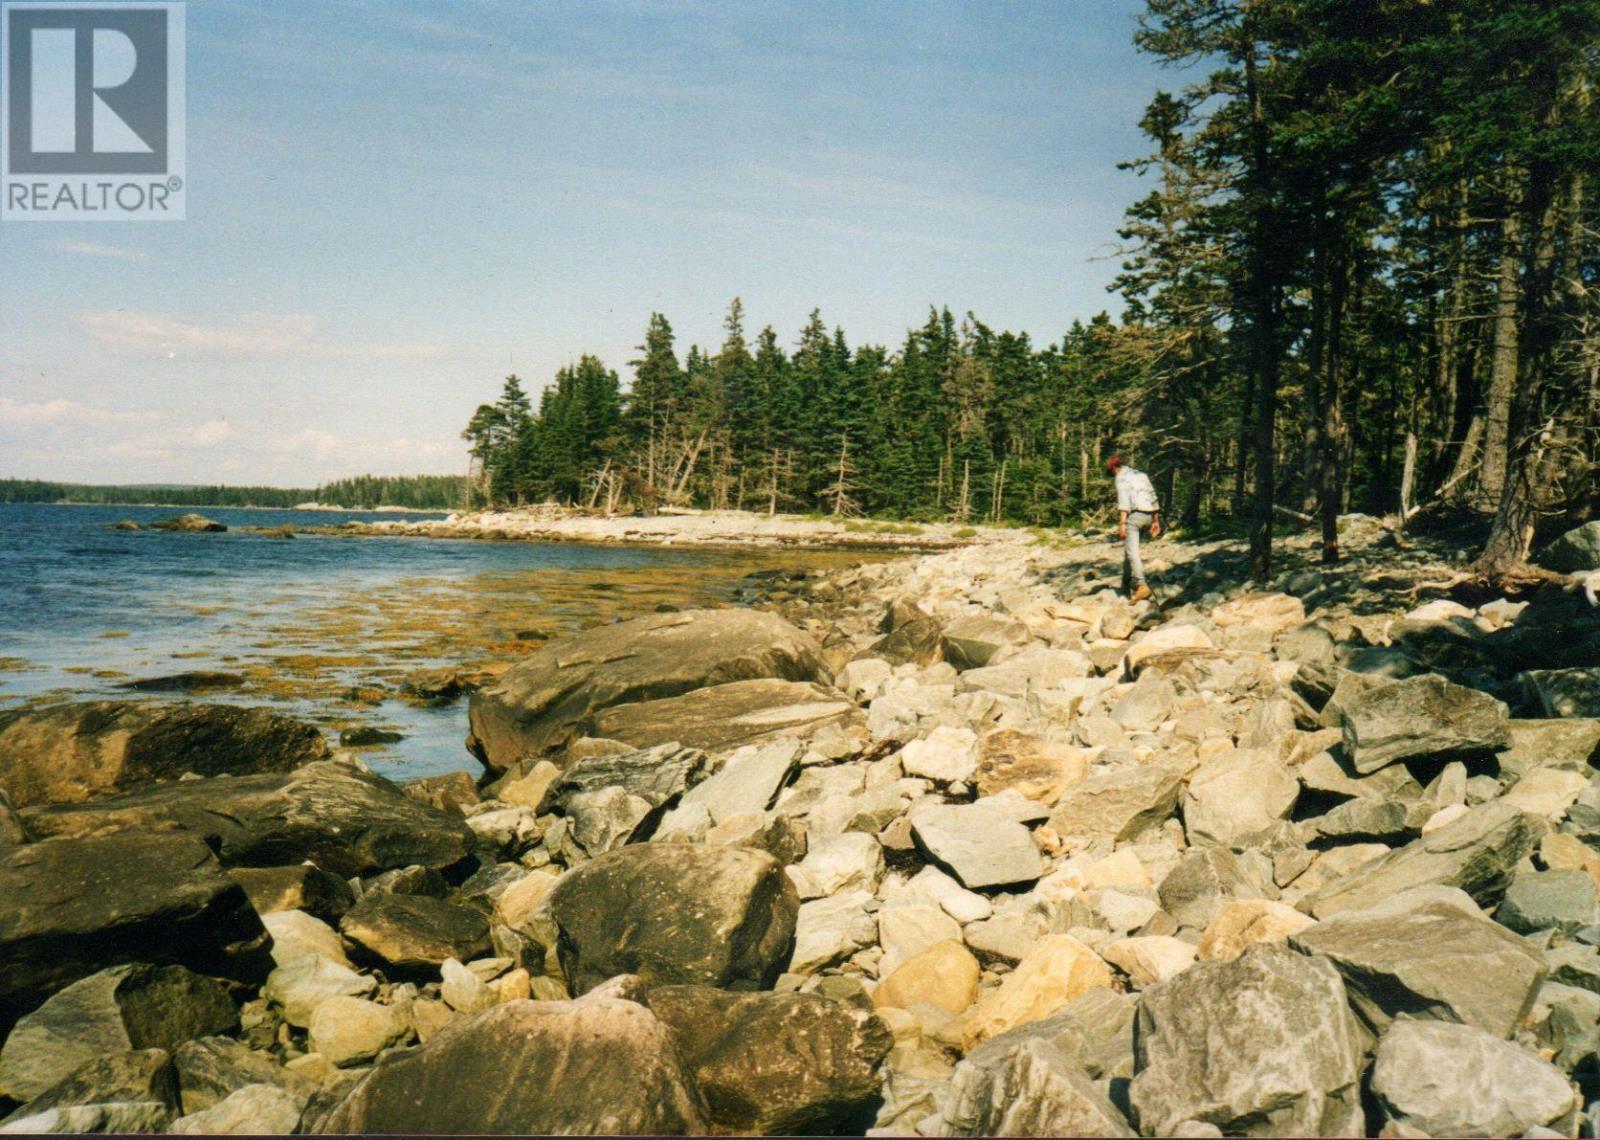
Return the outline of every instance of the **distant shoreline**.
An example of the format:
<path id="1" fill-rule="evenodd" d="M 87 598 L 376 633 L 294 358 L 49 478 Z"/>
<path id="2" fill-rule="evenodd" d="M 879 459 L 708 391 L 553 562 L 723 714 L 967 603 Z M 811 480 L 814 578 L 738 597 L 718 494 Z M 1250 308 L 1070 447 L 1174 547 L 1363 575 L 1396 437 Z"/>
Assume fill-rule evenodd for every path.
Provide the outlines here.
<path id="1" fill-rule="evenodd" d="M 415 508 L 399 506 L 349 507 L 325 504 L 284 506 L 238 505 L 216 503 L 204 504 L 153 502 L 98 502 L 75 500 L 17 500 L 3 505 L 62 506 L 80 507 L 162 509 L 198 512 L 206 510 L 292 512 L 366 513 L 407 514 L 447 517 L 454 513 L 446 508 Z"/>

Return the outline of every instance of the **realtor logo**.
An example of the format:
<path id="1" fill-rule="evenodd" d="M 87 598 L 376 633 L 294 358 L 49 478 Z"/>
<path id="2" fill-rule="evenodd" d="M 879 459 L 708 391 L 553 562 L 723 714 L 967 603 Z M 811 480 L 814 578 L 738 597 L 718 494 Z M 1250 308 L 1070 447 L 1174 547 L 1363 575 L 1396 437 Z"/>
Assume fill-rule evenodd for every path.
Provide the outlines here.
<path id="1" fill-rule="evenodd" d="M 0 218 L 7 220 L 181 220 L 184 216 L 184 7 L 182 3 L 68 3 L 17 0 L 0 4 L 0 180 Z"/>

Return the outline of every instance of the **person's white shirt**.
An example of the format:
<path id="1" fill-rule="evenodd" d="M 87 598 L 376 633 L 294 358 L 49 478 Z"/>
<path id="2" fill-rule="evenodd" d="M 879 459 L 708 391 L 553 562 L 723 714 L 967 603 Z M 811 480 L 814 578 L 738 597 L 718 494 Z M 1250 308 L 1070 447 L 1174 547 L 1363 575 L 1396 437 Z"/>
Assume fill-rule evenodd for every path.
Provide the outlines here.
<path id="1" fill-rule="evenodd" d="M 1144 472 L 1128 466 L 1123 466 L 1116 472 L 1115 481 L 1119 511 L 1155 514 L 1160 510 L 1159 501 L 1152 483 Z"/>

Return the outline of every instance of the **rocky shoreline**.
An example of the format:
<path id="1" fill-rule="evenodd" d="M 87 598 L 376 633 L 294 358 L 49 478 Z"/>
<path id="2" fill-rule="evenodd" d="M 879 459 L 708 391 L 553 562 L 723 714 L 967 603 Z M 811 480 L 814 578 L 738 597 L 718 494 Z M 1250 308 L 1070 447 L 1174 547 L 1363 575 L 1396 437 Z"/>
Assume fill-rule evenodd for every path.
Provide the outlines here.
<path id="1" fill-rule="evenodd" d="M 552 506 L 499 511 L 458 512 L 438 520 L 407 520 L 351 521 L 338 525 L 297 527 L 296 532 L 329 536 L 363 536 L 681 546 L 786 547 L 935 552 L 971 544 L 1018 542 L 1018 533 L 1014 529 L 943 523 L 904 523 L 734 511 L 672 510 L 650 516 L 605 514 Z"/>
<path id="2" fill-rule="evenodd" d="M 1153 544 L 1158 600 L 1132 606 L 1114 593 L 1115 548 L 1005 532 L 941 553 L 765 579 L 759 606 L 646 614 L 548 642 L 473 694 L 464 770 L 397 786 L 283 717 L 206 705 L 84 702 L 0 714 L 0 1132 L 872 1133 L 878 1135 L 1594 1135 L 1600 1106 L 1600 615 L 1580 590 L 1549 586 L 1519 601 L 1427 589 L 1450 579 L 1447 547 L 1402 548 L 1373 520 L 1347 519 L 1345 565 L 1323 569 L 1308 544 L 1289 542 L 1281 576 L 1262 592 L 1238 583 L 1236 543 Z M 1566 542 L 1563 569 L 1592 569 L 1599 537 Z"/>

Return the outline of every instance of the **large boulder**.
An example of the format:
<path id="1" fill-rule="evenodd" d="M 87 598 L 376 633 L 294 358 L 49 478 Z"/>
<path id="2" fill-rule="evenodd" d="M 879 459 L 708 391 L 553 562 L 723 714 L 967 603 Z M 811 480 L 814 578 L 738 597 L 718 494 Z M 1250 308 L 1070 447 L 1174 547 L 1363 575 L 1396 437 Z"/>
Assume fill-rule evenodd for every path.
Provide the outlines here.
<path id="1" fill-rule="evenodd" d="M 1441 902 L 1430 902 L 1402 913 L 1347 913 L 1292 935 L 1293 948 L 1329 959 L 1342 975 L 1353 1006 L 1371 1028 L 1380 1033 L 1398 1016 L 1470 1024 L 1503 1038 L 1514 1033 L 1531 1007 L 1548 972 L 1543 956 L 1525 941 L 1498 924 Z"/>
<path id="2" fill-rule="evenodd" d="M 1057 833 L 1067 836 L 1105 836 L 1119 841 L 1130 840 L 1153 828 L 1159 827 L 1175 811 L 1184 775 L 1180 769 L 1156 764 L 1114 770 L 1090 777 L 1068 788 L 1048 822 Z"/>
<path id="3" fill-rule="evenodd" d="M 580 759 L 565 770 L 550 786 L 538 808 L 567 816 L 572 822 L 572 838 L 591 856 L 622 846 L 654 827 L 667 807 L 705 778 L 711 766 L 705 752 L 669 742 L 656 747 L 615 755 Z"/>
<path id="4" fill-rule="evenodd" d="M 1509 713 L 1504 703 L 1485 693 L 1448 682 L 1442 677 L 1430 674 L 1368 688 L 1342 705 L 1344 745 L 1358 773 L 1368 773 L 1396 762 L 1418 759 L 1434 761 L 1488 756 L 1510 744 Z"/>
<path id="5" fill-rule="evenodd" d="M 358 766 L 338 761 L 319 761 L 285 774 L 264 774 L 182 782 L 128 793 L 91 803 L 36 808 L 24 813 L 26 824 L 37 839 L 83 836 L 110 828 L 180 827 L 213 844 L 224 866 L 276 866 L 308 860 L 332 874 L 351 876 L 413 865 L 440 868 L 457 863 L 474 849 L 474 835 L 459 815 L 432 808 L 405 795 L 396 785 Z"/>
<path id="6" fill-rule="evenodd" d="M 1600 569 L 1600 521 L 1592 521 L 1567 531 L 1547 546 L 1539 557 L 1540 564 L 1550 569 L 1565 573 L 1580 573 Z"/>
<path id="7" fill-rule="evenodd" d="M 1032 640 L 1028 626 L 1017 619 L 994 613 L 982 612 L 954 618 L 945 625 L 943 631 L 943 658 L 959 670 L 980 668 L 988 665 L 998 656 L 1026 645 Z"/>
<path id="8" fill-rule="evenodd" d="M 954 1069 L 937 1124 L 924 1134 L 940 1136 L 1136 1136 L 1104 1092 L 1084 1071 L 1078 1060 L 1054 1041 L 1022 1031 L 1010 1032 L 978 1046 Z"/>
<path id="9" fill-rule="evenodd" d="M 268 1053 L 252 1050 L 242 1042 L 229 1037 L 205 1037 L 182 1044 L 173 1054 L 183 1112 L 190 1115 L 207 1109 L 242 1089 L 263 1084 L 276 1085 L 303 1096 L 309 1096 L 319 1085 L 310 1077 L 284 1068 Z"/>
<path id="10" fill-rule="evenodd" d="M 0 768 L 8 794 L 17 807 L 76 802 L 192 773 L 206 776 L 286 771 L 330 756 L 329 747 L 319 728 L 261 709 L 221 704 L 96 701 L 26 706 L 0 713 Z"/>
<path id="11" fill-rule="evenodd" d="M 636 973 L 649 985 L 698 984 L 744 990 L 768 988 L 787 964 L 794 938 L 800 899 L 779 860 L 751 848 L 658 843 L 621 848 L 578 867 L 561 878 L 549 897 L 549 910 L 560 931 L 559 955 L 572 992 L 581 994 L 613 976 Z"/>
<path id="12" fill-rule="evenodd" d="M 981 802 L 973 804 L 935 804 L 917 810 L 911 817 L 912 832 L 919 847 L 933 860 L 946 867 L 967 889 L 992 888 L 1032 882 L 1042 876 L 1047 866 L 1025 826 L 1008 817 L 1000 810 Z"/>
<path id="13" fill-rule="evenodd" d="M 826 726 L 864 723 L 860 710 L 840 692 L 821 685 L 762 677 L 707 687 L 674 697 L 616 705 L 597 714 L 585 723 L 592 735 L 621 742 L 635 748 L 650 748 L 669 742 L 712 751 L 721 751 L 783 737 L 808 738 Z"/>
<path id="14" fill-rule="evenodd" d="M 736 994 L 702 986 L 665 986 L 650 990 L 646 1002 L 653 1013 L 673 1030 L 683 1061 L 704 1098 L 712 1125 L 732 1133 L 778 1135 L 825 1135 L 868 1124 L 881 1081 L 879 1068 L 894 1042 L 889 1030 L 875 1015 L 858 1007 L 813 994 Z"/>
<path id="15" fill-rule="evenodd" d="M 1519 862 L 1533 850 L 1547 825 L 1541 820 L 1504 803 L 1490 802 L 1471 809 L 1466 815 L 1336 879 L 1311 894 L 1300 904 L 1321 920 L 1343 911 L 1369 909 L 1405 889 L 1420 886 L 1459 887 L 1481 904 L 1491 905 L 1503 894 Z"/>
<path id="16" fill-rule="evenodd" d="M 1184 792 L 1183 817 L 1191 844 L 1239 847 L 1259 842 L 1290 814 L 1299 795 L 1300 785 L 1294 774 L 1266 749 L 1239 749 L 1203 764 L 1191 777 Z"/>
<path id="17" fill-rule="evenodd" d="M 710 1124 L 669 1029 L 643 1005 L 618 998 L 591 998 L 579 1001 L 513 1001 L 447 1023 L 418 1048 L 387 1053 L 335 1109 L 309 1130 L 329 1133 L 677 1135 L 706 1133 Z"/>
<path id="18" fill-rule="evenodd" d="M 1344 985 L 1333 965 L 1277 945 L 1256 945 L 1233 961 L 1201 963 L 1143 993 L 1136 1037 L 1136 1070 L 1129 1096 L 1143 1134 L 1168 1136 L 1185 1121 L 1198 1121 L 1235 1135 L 1364 1135 L 1360 1085 L 1365 1049 L 1364 1033 L 1348 1007 Z"/>
<path id="19" fill-rule="evenodd" d="M 243 890 L 225 874 L 208 846 L 194 834 L 131 831 L 67 842 L 42 842 L 0 851 L 0 1027 L 36 1007 L 51 994 L 108 966 L 134 961 L 186 965 L 200 973 L 259 984 L 270 970 L 269 937 Z"/>
<path id="20" fill-rule="evenodd" d="M 193 1039 L 238 1029 L 238 1010 L 222 985 L 180 966 L 124 965 L 101 971 L 66 987 L 19 1021 L 0 1049 L 0 1096 L 28 1102 L 98 1056 L 121 1051 L 157 1049 L 170 1051 Z"/>
<path id="21" fill-rule="evenodd" d="M 161 1047 L 135 1050 L 117 1049 L 92 1057 L 32 1098 L 4 1122 L 8 1125 L 19 1119 L 38 1119 L 46 1113 L 98 1105 L 138 1103 L 159 1105 L 171 1113 L 178 1108 L 178 1093 L 170 1053 Z"/>
<path id="22" fill-rule="evenodd" d="M 432 972 L 449 959 L 468 961 L 487 954 L 491 947 L 489 921 L 480 910 L 425 896 L 382 893 L 369 896 L 340 919 L 340 931 L 361 957 L 403 973 Z"/>
<path id="23" fill-rule="evenodd" d="M 1600 667 L 1586 666 L 1557 669 L 1530 670 L 1519 675 L 1527 701 L 1539 709 L 1547 718 L 1600 718 Z"/>
<path id="24" fill-rule="evenodd" d="M 1382 1112 L 1391 1121 L 1433 1136 L 1480 1137 L 1519 1136 L 1536 1127 L 1554 1127 L 1560 1134 L 1571 1135 L 1570 1120 L 1576 1107 L 1574 1091 L 1562 1073 L 1533 1053 L 1476 1027 L 1437 1021 L 1395 1021 L 1378 1044 L 1371 1080 L 1372 1092 Z"/>
<path id="25" fill-rule="evenodd" d="M 702 687 L 756 678 L 810 681 L 818 675 L 821 650 L 814 639 L 775 615 L 748 609 L 731 608 L 651 615 L 598 628 L 549 644 L 532 654 L 471 697 L 469 746 L 491 772 L 505 772 L 524 761 L 564 748 L 592 713 L 617 705 L 676 696 Z"/>

